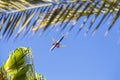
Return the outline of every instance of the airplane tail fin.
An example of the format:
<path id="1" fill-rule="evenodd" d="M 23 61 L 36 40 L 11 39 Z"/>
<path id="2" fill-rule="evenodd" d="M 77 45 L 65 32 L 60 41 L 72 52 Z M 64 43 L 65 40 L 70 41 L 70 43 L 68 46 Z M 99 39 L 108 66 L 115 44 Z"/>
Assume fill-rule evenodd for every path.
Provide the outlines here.
<path id="1" fill-rule="evenodd" d="M 61 32 L 61 36 L 64 36 L 66 38 L 69 33 L 67 32 L 66 34 L 62 33 Z"/>

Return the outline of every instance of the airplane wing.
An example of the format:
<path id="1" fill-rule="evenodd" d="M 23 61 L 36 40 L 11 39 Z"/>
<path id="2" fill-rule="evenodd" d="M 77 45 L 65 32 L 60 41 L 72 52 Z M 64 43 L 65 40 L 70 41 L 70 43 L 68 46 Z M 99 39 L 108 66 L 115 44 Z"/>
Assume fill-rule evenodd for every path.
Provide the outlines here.
<path id="1" fill-rule="evenodd" d="M 62 44 L 60 44 L 60 47 L 66 47 L 66 45 Z"/>
<path id="2" fill-rule="evenodd" d="M 54 38 L 52 36 L 51 39 L 53 43 L 56 42 Z"/>

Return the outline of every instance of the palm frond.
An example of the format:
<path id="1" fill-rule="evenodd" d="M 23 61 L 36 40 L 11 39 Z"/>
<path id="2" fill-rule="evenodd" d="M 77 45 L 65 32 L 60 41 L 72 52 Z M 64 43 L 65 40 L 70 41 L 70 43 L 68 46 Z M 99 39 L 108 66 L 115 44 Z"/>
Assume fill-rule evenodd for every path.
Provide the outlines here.
<path id="1" fill-rule="evenodd" d="M 43 28 L 43 32 L 50 26 L 54 27 L 56 25 L 61 28 L 61 33 L 69 24 L 73 23 L 72 24 L 69 28 L 68 32 L 69 32 L 73 29 L 80 19 L 84 16 L 86 17 L 83 21 L 83 23 L 81 23 L 77 34 L 84 28 L 86 23 L 87 23 L 89 24 L 85 33 L 86 34 L 90 31 L 93 25 L 99 17 L 99 15 L 103 15 L 101 19 L 98 23 L 94 29 L 92 33 L 94 34 L 99 28 L 101 26 L 106 22 L 111 14 L 115 14 L 114 18 L 112 20 L 106 33 L 110 31 L 110 30 L 113 26 L 118 18 L 119 18 L 120 12 L 119 10 L 120 8 L 118 1 L 114 0 L 111 1 L 107 0 L 67 0 L 65 1 L 55 0 L 56 1 L 48 0 L 10 0 L 1 0 L 0 3 L 0 25 L 1 23 L 0 30 L 0 35 L 4 38 L 9 39 L 11 36 L 15 36 L 17 38 L 20 34 L 24 32 L 25 36 L 28 32 L 36 32 Z M 92 19 L 90 23 L 88 23 L 88 19 L 89 21 L 90 17 L 92 17 Z"/>
<path id="2" fill-rule="evenodd" d="M 8 58 L 0 68 L 0 80 L 42 80 L 40 79 L 45 80 L 45 77 L 42 75 L 37 73 L 34 69 L 34 65 L 33 61 L 32 52 L 29 48 L 21 47 L 18 48 L 12 52 L 11 53 Z"/>

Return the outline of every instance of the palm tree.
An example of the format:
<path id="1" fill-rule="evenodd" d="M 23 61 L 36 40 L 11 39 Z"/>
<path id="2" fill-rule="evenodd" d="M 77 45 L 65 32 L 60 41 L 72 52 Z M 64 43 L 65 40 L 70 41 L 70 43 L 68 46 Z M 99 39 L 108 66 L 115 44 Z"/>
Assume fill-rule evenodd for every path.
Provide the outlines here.
<path id="1" fill-rule="evenodd" d="M 44 31 L 48 28 L 50 27 L 52 28 L 57 25 L 58 27 L 59 25 L 62 32 L 68 25 L 69 27 L 68 33 L 69 32 L 74 28 L 74 27 L 78 21 L 81 17 L 84 17 L 83 23 L 80 24 L 80 26 L 76 32 L 79 33 L 85 26 L 85 24 L 89 24 L 89 26 L 87 26 L 87 30 L 85 32 L 86 35 L 90 30 L 95 22 L 97 21 L 97 25 L 95 25 L 95 27 L 92 33 L 93 35 L 99 28 L 99 27 L 106 23 L 106 21 L 109 21 L 110 23 L 108 28 L 105 33 L 106 34 L 109 32 L 114 25 L 116 21 L 117 21 L 119 17 L 120 11 L 119 1 L 117 0 L 1 0 L 0 3 L 0 25 L 1 38 L 9 39 L 11 36 L 15 36 L 16 39 L 20 34 L 22 34 L 24 31 L 24 35 L 25 35 L 30 32 L 34 32 L 34 33 L 38 31 L 42 28 L 44 33 Z M 109 18 L 112 14 L 113 15 L 112 20 L 109 20 Z M 102 15 L 100 20 L 98 22 L 98 19 L 100 15 Z M 91 19 L 90 22 L 89 21 L 88 23 L 89 19 Z M 72 24 L 70 27 L 69 24 Z M 92 20 L 91 18 L 92 16 Z"/>
<path id="2" fill-rule="evenodd" d="M 8 58 L 0 68 L 0 80 L 45 80 L 44 76 L 36 72 L 35 73 L 33 60 L 32 55 L 32 51 L 28 48 L 20 47 L 10 53 L 9 57 Z"/>

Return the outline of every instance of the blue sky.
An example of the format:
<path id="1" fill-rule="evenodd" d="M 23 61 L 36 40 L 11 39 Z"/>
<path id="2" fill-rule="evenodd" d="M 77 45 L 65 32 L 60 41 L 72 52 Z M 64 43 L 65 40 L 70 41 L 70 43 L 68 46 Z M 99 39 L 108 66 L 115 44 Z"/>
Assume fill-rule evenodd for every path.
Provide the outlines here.
<path id="1" fill-rule="evenodd" d="M 45 34 L 42 36 L 41 37 L 37 34 L 33 36 L 26 37 L 23 39 L 18 39 L 15 41 L 14 42 L 11 38 L 9 41 L 1 40 L 0 43 L 1 44 L 0 49 L 0 64 L 4 63 L 3 62 L 8 56 L 10 52 L 11 51 L 20 46 L 29 47 L 32 49 L 33 53 L 34 62 L 36 71 L 42 74 L 46 77 L 47 80 L 120 80 L 120 46 L 119 37 L 120 33 L 117 32 L 118 27 L 114 27 L 111 31 L 107 37 L 104 37 L 105 26 L 103 26 L 101 30 L 100 28 L 97 33 L 92 38 L 89 33 L 89 35 L 85 37 L 84 38 L 83 31 L 82 31 L 79 36 L 76 37 L 75 35 L 76 29 L 73 29 L 72 33 L 69 34 L 69 35 L 61 42 L 67 46 L 64 48 L 55 49 L 53 52 L 49 52 L 52 42 L 51 41 L 51 36 L 55 37 L 56 41 L 58 38 L 59 40 L 61 36 L 56 34 L 57 32 L 53 30 L 47 35 Z M 114 25 L 117 26 L 118 24 Z"/>

